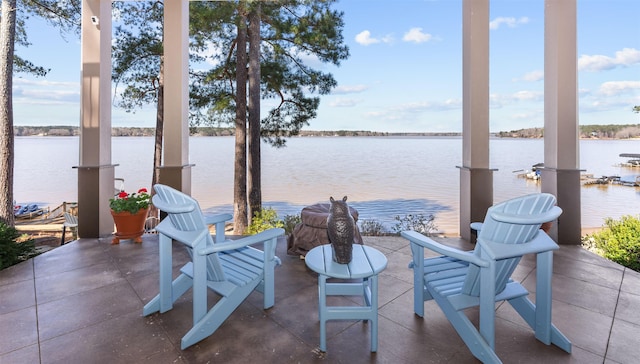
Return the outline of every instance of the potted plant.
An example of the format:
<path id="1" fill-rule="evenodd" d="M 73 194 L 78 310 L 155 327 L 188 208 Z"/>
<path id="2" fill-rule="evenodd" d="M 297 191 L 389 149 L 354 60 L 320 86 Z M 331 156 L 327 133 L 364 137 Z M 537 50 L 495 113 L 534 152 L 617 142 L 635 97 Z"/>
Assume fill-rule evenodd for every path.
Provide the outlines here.
<path id="1" fill-rule="evenodd" d="M 142 243 L 142 236 L 144 232 L 144 227 L 147 214 L 150 203 L 150 196 L 146 188 L 142 188 L 136 193 L 129 193 L 122 191 L 113 198 L 109 200 L 112 214 L 116 228 L 116 232 L 111 244 L 119 244 L 120 239 L 131 239 L 138 243 Z"/>

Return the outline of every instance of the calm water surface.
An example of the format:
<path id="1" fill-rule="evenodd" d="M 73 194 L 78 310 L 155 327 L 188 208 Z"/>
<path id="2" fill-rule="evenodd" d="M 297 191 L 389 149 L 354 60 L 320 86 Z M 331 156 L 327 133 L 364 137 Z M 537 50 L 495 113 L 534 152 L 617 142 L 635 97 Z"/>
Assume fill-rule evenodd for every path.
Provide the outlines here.
<path id="1" fill-rule="evenodd" d="M 461 165 L 462 138 L 394 137 L 310 137 L 289 139 L 285 148 L 275 149 L 262 144 L 262 163 L 263 205 L 277 209 L 279 217 L 299 213 L 302 207 L 319 202 L 327 202 L 330 196 L 340 198 L 347 194 L 349 203 L 359 211 L 361 220 L 376 219 L 390 228 L 396 215 L 417 214 L 434 214 L 437 228 L 448 233 L 457 233 L 459 229 L 459 170 L 455 167 Z M 77 170 L 71 168 L 79 164 L 78 137 L 15 137 L 14 197 L 18 203 L 34 202 L 54 207 L 65 201 L 77 201 Z M 207 212 L 232 212 L 233 184 L 233 137 L 191 137 L 190 142 L 190 162 L 195 164 L 192 173 L 192 194 Z M 491 168 L 498 169 L 494 174 L 494 201 L 499 201 L 520 195 L 540 191 L 540 183 L 517 177 L 514 171 L 531 168 L 533 164 L 543 161 L 543 140 L 515 139 L 491 139 Z M 582 223 L 583 227 L 601 227 L 605 218 L 640 214 L 640 188 L 612 185 L 610 186 L 581 186 Z M 112 139 L 112 160 L 116 165 L 116 177 L 124 178 L 126 190 L 133 191 L 151 184 L 153 141 L 152 137 L 117 137 Z M 580 142 L 581 169 L 598 177 L 604 175 L 633 176 L 640 171 L 616 166 L 626 160 L 619 157 L 619 153 L 640 153 L 640 140 L 584 140 Z"/>

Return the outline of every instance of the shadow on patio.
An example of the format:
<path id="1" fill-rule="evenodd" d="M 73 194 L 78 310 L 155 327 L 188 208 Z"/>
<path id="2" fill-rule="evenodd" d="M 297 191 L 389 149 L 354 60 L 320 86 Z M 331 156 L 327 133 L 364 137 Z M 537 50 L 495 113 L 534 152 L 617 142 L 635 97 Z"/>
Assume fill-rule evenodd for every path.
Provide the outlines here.
<path id="1" fill-rule="evenodd" d="M 406 267 L 411 258 L 408 241 L 398 237 L 364 237 L 365 244 L 381 250 L 389 260 L 388 268 L 380 274 L 379 303 L 379 345 L 377 353 L 370 353 L 368 325 L 355 321 L 330 321 L 327 325 L 327 353 L 318 352 L 319 337 L 317 276 L 299 258 L 286 255 L 286 241 L 279 241 L 277 253 L 284 263 L 276 271 L 276 305 L 268 311 L 261 310 L 262 296 L 254 292 L 213 335 L 184 351 L 180 350 L 180 339 L 192 325 L 190 294 L 179 300 L 169 312 L 142 317 L 142 306 L 158 293 L 158 236 L 146 235 L 141 245 L 125 241 L 118 245 L 110 245 L 111 239 L 85 239 L 68 244 L 0 272 L 0 363 L 203 363 L 210 362 L 243 363 L 249 362 L 294 363 L 324 362 L 337 363 L 361 363 L 472 362 L 476 361 L 433 301 L 426 304 L 424 321 L 414 315 L 412 299 L 412 271 Z M 574 343 L 571 356 L 553 346 L 548 347 L 535 339 L 532 332 L 508 304 L 497 308 L 496 352 L 504 362 L 537 363 L 543 362 L 616 363 L 633 363 L 640 357 L 640 290 L 640 274 L 617 265 L 575 246 L 563 246 L 554 254 L 553 305 L 553 322 Z M 526 256 L 521 262 L 516 275 L 532 293 L 535 289 L 535 257 Z M 178 268 L 188 259 L 182 247 L 174 246 L 174 267 Z M 471 247 L 458 239 L 445 238 L 437 240 L 463 248 Z M 347 302 L 348 298 L 330 297 L 330 303 Z"/>

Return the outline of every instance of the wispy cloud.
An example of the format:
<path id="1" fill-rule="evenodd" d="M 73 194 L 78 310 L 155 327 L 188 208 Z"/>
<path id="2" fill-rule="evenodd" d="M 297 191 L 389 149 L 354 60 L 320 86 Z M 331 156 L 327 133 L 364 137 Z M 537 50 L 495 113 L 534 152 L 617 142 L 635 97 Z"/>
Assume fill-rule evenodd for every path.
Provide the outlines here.
<path id="1" fill-rule="evenodd" d="M 609 96 L 613 96 L 627 93 L 632 92 L 640 91 L 640 81 L 609 81 L 611 82 L 606 82 L 601 85 L 599 91 L 602 94 Z"/>
<path id="2" fill-rule="evenodd" d="M 381 38 L 376 38 L 372 37 L 370 30 L 365 30 L 355 35 L 355 41 L 359 44 L 367 46 L 372 44 L 381 43 L 390 43 L 393 41 L 393 37 L 389 35 L 385 36 Z"/>
<path id="3" fill-rule="evenodd" d="M 337 99 L 330 101 L 329 104 L 332 107 L 352 107 L 362 102 L 362 100 L 361 99 L 341 98 L 337 98 Z"/>
<path id="4" fill-rule="evenodd" d="M 372 38 L 371 35 L 370 31 L 366 30 L 356 35 L 355 39 L 357 43 L 367 46 L 368 45 L 375 44 L 380 42 L 380 40 L 375 38 Z"/>
<path id="5" fill-rule="evenodd" d="M 80 99 L 80 86 L 79 82 L 65 82 L 42 80 L 34 80 L 22 78 L 15 78 L 13 85 L 13 95 L 15 103 L 38 105 L 65 104 L 70 103 L 77 104 Z"/>
<path id="6" fill-rule="evenodd" d="M 578 69 L 581 71 L 597 72 L 598 71 L 613 69 L 617 67 L 627 67 L 636 64 L 640 64 L 640 51 L 633 48 L 625 48 L 620 51 L 617 51 L 613 57 L 602 55 L 582 55 L 578 60 Z"/>
<path id="7" fill-rule="evenodd" d="M 523 75 L 522 77 L 514 79 L 514 81 L 518 81 L 535 82 L 540 81 L 544 79 L 544 72 L 540 70 L 534 70 Z"/>
<path id="8" fill-rule="evenodd" d="M 497 30 L 503 24 L 510 28 L 514 28 L 519 25 L 526 24 L 530 21 L 528 17 L 521 17 L 516 19 L 515 17 L 498 17 L 491 21 L 489 25 L 491 30 Z"/>
<path id="9" fill-rule="evenodd" d="M 338 86 L 332 90 L 331 94 L 337 95 L 340 94 L 346 94 L 359 93 L 364 91 L 368 89 L 369 87 L 370 86 L 362 85 L 347 85 L 345 86 Z"/>
<path id="10" fill-rule="evenodd" d="M 390 107 L 384 110 L 367 112 L 365 115 L 371 118 L 387 120 L 404 120 L 408 118 L 412 115 L 417 115 L 431 111 L 445 111 L 461 109 L 462 101 L 461 99 L 447 99 L 443 101 L 425 101 L 402 104 Z"/>
<path id="11" fill-rule="evenodd" d="M 428 33 L 424 33 L 422 29 L 423 28 L 415 27 L 410 29 L 407 33 L 405 33 L 403 37 L 403 41 L 408 42 L 410 42 L 421 43 L 430 41 L 432 39 L 432 35 Z"/>
<path id="12" fill-rule="evenodd" d="M 544 94 L 540 91 L 523 90 L 508 94 L 498 94 L 494 93 L 490 95 L 490 108 L 501 108 L 505 106 L 514 104 L 520 102 L 541 102 L 544 98 Z"/>

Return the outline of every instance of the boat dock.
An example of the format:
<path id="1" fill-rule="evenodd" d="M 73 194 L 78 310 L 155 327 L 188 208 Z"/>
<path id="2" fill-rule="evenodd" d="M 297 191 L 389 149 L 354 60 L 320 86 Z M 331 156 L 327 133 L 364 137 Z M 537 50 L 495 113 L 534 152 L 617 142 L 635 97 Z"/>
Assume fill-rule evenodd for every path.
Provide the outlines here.
<path id="1" fill-rule="evenodd" d="M 619 176 L 604 176 L 596 178 L 595 177 L 589 178 L 583 180 L 583 185 L 587 186 L 588 185 L 620 185 L 634 187 L 640 187 L 640 176 L 635 176 L 634 180 L 623 179 Z"/>
<path id="2" fill-rule="evenodd" d="M 618 165 L 622 167 L 633 168 L 640 168 L 640 154 L 628 153 L 622 153 L 618 156 L 625 158 L 630 158 L 625 162 L 618 164 Z"/>

